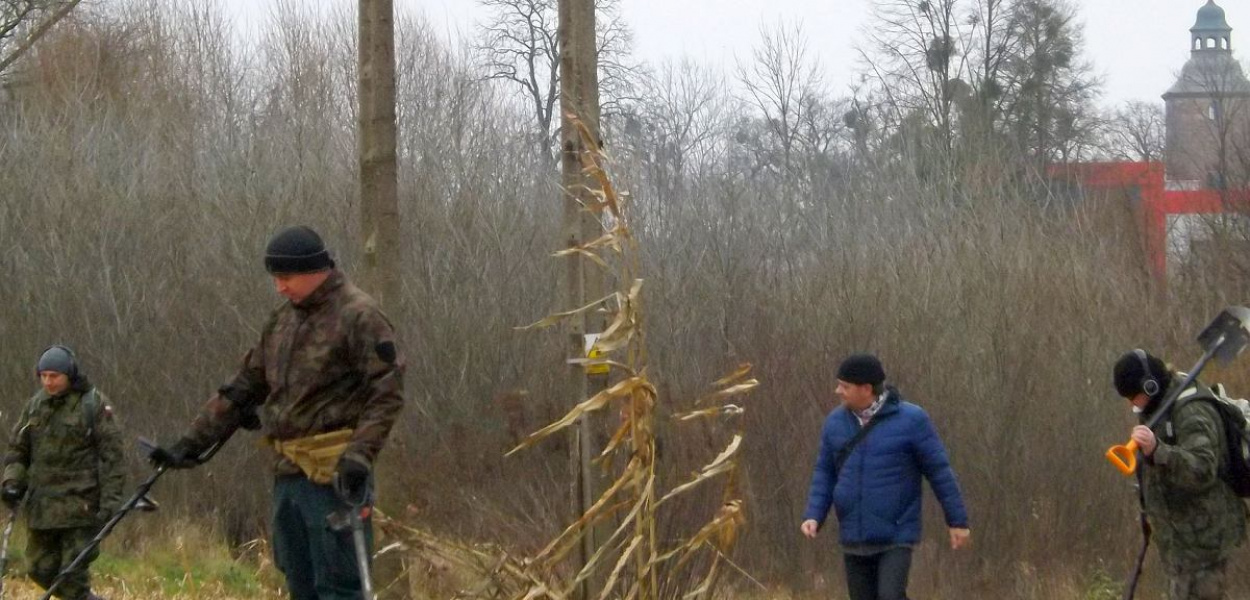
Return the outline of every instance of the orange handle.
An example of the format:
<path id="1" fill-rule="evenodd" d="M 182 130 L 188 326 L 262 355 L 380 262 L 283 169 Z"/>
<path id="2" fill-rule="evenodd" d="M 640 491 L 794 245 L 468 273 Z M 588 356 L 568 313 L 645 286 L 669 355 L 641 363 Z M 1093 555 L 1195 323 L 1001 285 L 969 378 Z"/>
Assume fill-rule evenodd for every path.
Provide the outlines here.
<path id="1" fill-rule="evenodd" d="M 1114 446 L 1109 449 L 1105 455 L 1112 464 L 1125 475 L 1130 475 L 1137 469 L 1136 452 L 1138 448 L 1136 441 L 1130 440 L 1127 444 Z"/>

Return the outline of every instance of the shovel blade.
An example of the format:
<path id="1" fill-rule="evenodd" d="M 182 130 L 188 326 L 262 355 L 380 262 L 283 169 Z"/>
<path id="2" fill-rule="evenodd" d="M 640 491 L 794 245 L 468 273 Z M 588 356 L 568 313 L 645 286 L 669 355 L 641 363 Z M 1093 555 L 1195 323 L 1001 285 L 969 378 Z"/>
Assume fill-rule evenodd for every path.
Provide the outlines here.
<path id="1" fill-rule="evenodd" d="M 1227 363 L 1240 354 L 1250 342 L 1250 309 L 1238 306 L 1225 308 L 1199 335 L 1197 340 L 1204 350 L 1212 353 L 1212 357 L 1221 363 Z"/>

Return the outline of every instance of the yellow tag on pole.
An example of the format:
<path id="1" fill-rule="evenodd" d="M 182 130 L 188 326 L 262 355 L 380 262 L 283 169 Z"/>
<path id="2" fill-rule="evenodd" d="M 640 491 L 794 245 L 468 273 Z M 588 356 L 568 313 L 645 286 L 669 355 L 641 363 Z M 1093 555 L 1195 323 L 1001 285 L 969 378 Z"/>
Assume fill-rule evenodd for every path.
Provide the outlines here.
<path id="1" fill-rule="evenodd" d="M 603 353 L 593 346 L 601 334 L 583 334 L 586 358 L 592 360 L 598 359 L 603 357 Z M 585 364 L 585 373 L 588 375 L 601 375 L 608 374 L 610 369 L 609 365 L 605 364 Z"/>

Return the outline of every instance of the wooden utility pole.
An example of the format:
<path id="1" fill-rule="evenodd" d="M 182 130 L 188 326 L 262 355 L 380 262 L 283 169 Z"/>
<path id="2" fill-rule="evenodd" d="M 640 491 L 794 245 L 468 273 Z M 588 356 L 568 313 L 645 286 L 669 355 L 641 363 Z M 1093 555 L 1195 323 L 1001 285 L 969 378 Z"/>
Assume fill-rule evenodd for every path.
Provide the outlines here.
<path id="1" fill-rule="evenodd" d="M 581 156 L 584 146 L 580 134 L 570 117 L 579 118 L 590 130 L 595 141 L 600 140 L 597 47 L 595 29 L 595 0 L 558 0 L 558 34 L 561 114 L 560 147 L 562 174 L 563 218 L 562 234 L 564 246 L 568 248 L 578 247 L 599 233 L 593 214 L 583 208 L 594 200 L 590 189 L 595 183 L 583 174 Z M 578 467 L 577 514 L 586 514 L 596 498 L 592 465 L 594 435 L 589 419 L 583 417 L 577 431 L 577 441 L 574 445 Z M 590 295 L 601 298 L 603 287 L 601 274 L 586 271 L 584 259 L 574 253 L 567 258 L 565 306 L 584 307 Z M 571 320 L 569 327 L 568 352 L 570 357 L 579 358 L 585 356 L 584 333 L 603 331 L 602 316 L 597 311 Z M 582 366 L 572 365 L 568 370 L 569 385 L 574 403 L 579 403 L 588 397 L 592 385 Z M 593 529 L 583 537 L 579 568 L 585 565 L 597 547 Z M 589 581 L 583 580 L 578 591 L 582 600 L 591 598 Z"/>
<path id="2" fill-rule="evenodd" d="M 400 239 L 396 150 L 397 144 L 393 0 L 358 0 L 358 73 L 359 77 L 358 144 L 361 230 L 364 246 L 364 286 L 384 307 L 397 303 L 400 286 L 398 268 L 400 260 Z"/>

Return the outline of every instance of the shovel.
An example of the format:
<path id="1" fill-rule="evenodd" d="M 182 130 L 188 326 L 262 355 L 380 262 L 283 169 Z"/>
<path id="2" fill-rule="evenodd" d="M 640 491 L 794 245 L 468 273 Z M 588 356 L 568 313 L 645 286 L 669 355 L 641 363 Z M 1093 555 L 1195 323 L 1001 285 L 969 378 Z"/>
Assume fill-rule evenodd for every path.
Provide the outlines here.
<path id="1" fill-rule="evenodd" d="M 1250 342 L 1250 309 L 1238 306 L 1225 309 L 1198 335 L 1198 341 L 1205 353 L 1188 373 L 1180 385 L 1172 388 L 1152 417 L 1144 424 L 1148 427 L 1152 427 L 1167 414 L 1183 390 L 1189 387 L 1195 380 L 1208 361 L 1214 358 L 1221 363 L 1227 363 L 1237 356 Z M 1137 443 L 1131 439 L 1128 443 L 1111 447 L 1106 453 L 1107 459 L 1125 475 L 1130 475 L 1137 470 Z"/>

